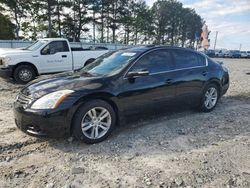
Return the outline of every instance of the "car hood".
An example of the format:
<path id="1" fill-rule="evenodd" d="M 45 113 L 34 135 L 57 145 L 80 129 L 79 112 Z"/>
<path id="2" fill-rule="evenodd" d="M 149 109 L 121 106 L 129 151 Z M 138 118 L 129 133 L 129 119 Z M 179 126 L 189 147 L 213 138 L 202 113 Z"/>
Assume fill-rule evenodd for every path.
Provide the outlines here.
<path id="1" fill-rule="evenodd" d="M 14 55 L 18 55 L 23 54 L 31 53 L 31 51 L 19 49 L 5 48 L 0 48 L 0 56 Z"/>
<path id="2" fill-rule="evenodd" d="M 66 90 L 82 91 L 86 91 L 100 88 L 102 85 L 99 81 L 103 78 L 84 74 L 69 72 L 65 72 L 67 73 L 63 73 L 51 76 L 43 76 L 42 78 L 34 80 L 28 85 L 21 90 L 21 93 L 35 99 L 39 98 L 49 93 L 56 91 L 63 90 L 68 89 Z"/>

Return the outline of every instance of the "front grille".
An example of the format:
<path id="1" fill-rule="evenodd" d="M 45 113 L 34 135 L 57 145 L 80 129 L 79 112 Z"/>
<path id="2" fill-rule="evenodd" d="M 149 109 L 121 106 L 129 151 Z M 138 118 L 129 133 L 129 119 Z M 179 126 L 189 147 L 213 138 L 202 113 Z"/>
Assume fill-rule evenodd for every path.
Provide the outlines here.
<path id="1" fill-rule="evenodd" d="M 17 96 L 16 102 L 18 103 L 25 108 L 27 108 L 27 107 L 30 103 L 32 99 L 32 98 L 21 93 Z"/>

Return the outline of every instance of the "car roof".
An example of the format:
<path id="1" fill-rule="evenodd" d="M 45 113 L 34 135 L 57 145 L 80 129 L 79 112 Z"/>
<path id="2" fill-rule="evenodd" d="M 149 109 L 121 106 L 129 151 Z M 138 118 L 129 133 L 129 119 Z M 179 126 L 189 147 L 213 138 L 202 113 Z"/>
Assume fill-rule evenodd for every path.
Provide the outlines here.
<path id="1" fill-rule="evenodd" d="M 125 51 L 131 51 L 143 53 L 154 49 L 180 49 L 193 52 L 197 53 L 204 56 L 205 54 L 195 50 L 188 48 L 174 46 L 160 45 L 141 45 L 143 46 L 138 46 L 130 48 L 122 49 Z"/>

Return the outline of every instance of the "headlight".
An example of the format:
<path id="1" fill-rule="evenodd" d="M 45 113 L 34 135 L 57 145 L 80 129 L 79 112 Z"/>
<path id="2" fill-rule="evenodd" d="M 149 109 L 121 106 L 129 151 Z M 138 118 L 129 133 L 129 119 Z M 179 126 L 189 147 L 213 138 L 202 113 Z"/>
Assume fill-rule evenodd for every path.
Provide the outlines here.
<path id="1" fill-rule="evenodd" d="M 10 57 L 6 57 L 2 58 L 2 63 L 4 67 L 8 67 L 9 63 L 11 59 Z"/>
<path id="2" fill-rule="evenodd" d="M 54 92 L 53 92 L 46 95 L 42 97 L 36 101 L 35 101 L 31 107 L 31 109 L 53 109 L 57 108 L 58 105 L 70 94 L 74 92 L 73 90 L 62 90 Z"/>
<path id="3" fill-rule="evenodd" d="M 4 57 L 3 60 L 5 62 L 9 62 L 11 59 L 11 57 Z"/>
<path id="4" fill-rule="evenodd" d="M 8 62 L 6 58 L 7 57 L 2 57 L 4 58 L 0 58 L 0 65 L 4 67 L 7 67 L 8 66 Z M 9 60 L 10 60 L 10 59 L 9 58 Z"/>

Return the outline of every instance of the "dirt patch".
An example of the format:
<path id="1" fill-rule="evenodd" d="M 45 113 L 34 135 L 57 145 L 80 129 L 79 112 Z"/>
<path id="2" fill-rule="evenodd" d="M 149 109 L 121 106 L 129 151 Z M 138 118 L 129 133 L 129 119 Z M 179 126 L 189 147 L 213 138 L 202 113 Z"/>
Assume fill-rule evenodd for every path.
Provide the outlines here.
<path id="1" fill-rule="evenodd" d="M 188 108 L 168 109 L 150 116 L 146 115 L 131 117 L 123 127 L 118 127 L 109 139 L 101 143 L 93 145 L 88 145 L 72 139 L 37 139 L 24 134 L 16 128 L 13 117 L 12 104 L 18 91 L 21 87 L 0 79 L 0 183 L 1 187 L 112 187 L 241 187 L 250 187 L 250 83 L 250 78 L 246 73 L 250 68 L 250 60 L 244 59 L 223 59 L 225 65 L 230 69 L 230 88 L 227 94 L 223 97 L 214 111 L 210 113 L 200 113 Z"/>

